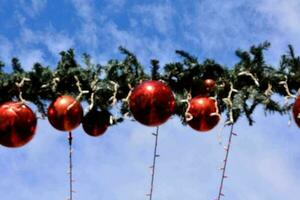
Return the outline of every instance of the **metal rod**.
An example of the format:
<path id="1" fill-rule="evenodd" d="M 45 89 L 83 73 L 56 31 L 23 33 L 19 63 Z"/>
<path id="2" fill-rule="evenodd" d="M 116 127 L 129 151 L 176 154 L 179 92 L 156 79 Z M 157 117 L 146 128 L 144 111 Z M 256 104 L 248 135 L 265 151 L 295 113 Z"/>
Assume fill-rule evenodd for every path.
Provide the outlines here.
<path id="1" fill-rule="evenodd" d="M 217 200 L 220 200 L 223 195 L 224 197 L 223 191 L 224 179 L 228 177 L 225 175 L 226 171 L 227 163 L 230 150 L 232 138 L 233 135 L 237 135 L 233 132 L 233 128 L 234 124 L 232 122 L 231 127 L 228 143 L 226 148 L 225 146 L 226 156 L 225 154 L 224 164 L 222 168 L 221 167 L 222 172 L 221 183 L 220 182 L 219 192 Z"/>
<path id="2" fill-rule="evenodd" d="M 156 133 L 152 134 L 155 136 L 155 144 L 154 149 L 153 160 L 152 167 L 151 165 L 152 170 L 151 183 L 150 187 L 149 200 L 152 200 L 153 191 L 154 187 L 155 169 L 156 165 L 156 161 L 157 157 L 159 157 L 158 153 L 157 155 L 158 138 L 159 128 L 157 125 L 156 129 Z"/>

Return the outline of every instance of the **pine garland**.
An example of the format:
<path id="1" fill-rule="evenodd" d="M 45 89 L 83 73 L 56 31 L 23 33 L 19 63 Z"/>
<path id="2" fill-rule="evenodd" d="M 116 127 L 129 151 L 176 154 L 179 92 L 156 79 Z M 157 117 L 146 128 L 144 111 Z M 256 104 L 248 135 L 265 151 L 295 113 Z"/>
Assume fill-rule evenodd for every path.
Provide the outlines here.
<path id="1" fill-rule="evenodd" d="M 258 105 L 262 105 L 266 113 L 275 113 L 284 114 L 288 112 L 293 104 L 281 104 L 273 99 L 271 95 L 276 94 L 287 99 L 295 96 L 300 86 L 300 57 L 296 57 L 292 45 L 288 46 L 289 52 L 282 56 L 278 67 L 274 67 L 266 63 L 264 57 L 264 51 L 269 48 L 270 43 L 265 42 L 256 46 L 252 46 L 249 51 L 236 50 L 236 54 L 241 60 L 232 67 L 228 68 L 211 59 L 207 59 L 201 62 L 195 57 L 184 51 L 176 51 L 183 61 L 164 64 L 162 70 L 158 60 L 151 60 L 151 74 L 147 74 L 135 55 L 123 47 L 118 48 L 125 58 L 121 60 L 115 59 L 110 60 L 104 65 L 91 63 L 91 57 L 87 54 L 83 54 L 83 67 L 76 61 L 73 49 L 59 53 L 61 58 L 55 69 L 36 62 L 31 71 L 25 71 L 17 58 L 13 58 L 11 63 L 12 73 L 4 72 L 4 63 L 0 61 L 0 103 L 17 99 L 21 89 L 23 98 L 35 104 L 42 115 L 46 116 L 47 104 L 63 93 L 75 96 L 79 93 L 76 83 L 80 82 L 82 90 L 86 90 L 90 92 L 82 95 L 81 100 L 89 103 L 93 103 L 94 107 L 103 110 L 110 111 L 115 108 L 116 103 L 120 104 L 119 111 L 122 115 L 113 122 L 122 122 L 125 115 L 129 113 L 127 98 L 132 88 L 142 81 L 151 79 L 164 81 L 173 91 L 176 97 L 177 106 L 174 114 L 180 117 L 185 124 L 185 113 L 187 105 L 181 101 L 190 94 L 194 96 L 206 93 L 202 82 L 208 78 L 216 80 L 217 88 L 209 94 L 217 100 L 220 113 L 226 113 L 228 120 L 237 121 L 241 116 L 245 115 L 251 126 L 254 121 L 252 115 Z M 24 82 L 22 89 L 15 84 L 20 82 L 25 78 L 29 80 Z M 231 91 L 230 99 L 227 97 Z"/>

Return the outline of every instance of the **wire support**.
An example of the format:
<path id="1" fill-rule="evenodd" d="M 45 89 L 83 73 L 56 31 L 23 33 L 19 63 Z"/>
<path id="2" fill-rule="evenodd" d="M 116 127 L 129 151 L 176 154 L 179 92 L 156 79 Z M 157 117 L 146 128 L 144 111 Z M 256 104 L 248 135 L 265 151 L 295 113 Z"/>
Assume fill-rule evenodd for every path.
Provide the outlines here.
<path id="1" fill-rule="evenodd" d="M 153 194 L 154 184 L 156 165 L 156 161 L 157 159 L 160 155 L 157 154 L 158 140 L 159 131 L 159 127 L 157 125 L 156 130 L 156 132 L 151 134 L 154 136 L 155 136 L 155 143 L 153 157 L 153 162 L 151 167 L 150 165 L 151 170 L 152 174 L 151 172 L 151 176 L 150 193 L 146 195 L 149 196 L 149 200 L 152 200 Z"/>
<path id="2" fill-rule="evenodd" d="M 237 134 L 233 132 L 233 129 L 234 125 L 232 122 L 231 126 L 230 133 L 228 141 L 227 146 L 224 147 L 225 152 L 226 152 L 224 161 L 222 162 L 224 163 L 220 170 L 222 171 L 222 175 L 220 183 L 219 191 L 218 196 L 216 200 L 220 200 L 224 195 L 223 190 L 224 184 L 224 180 L 229 177 L 227 177 L 226 172 L 228 160 L 229 155 L 232 141 L 232 136 L 237 136 Z"/>
<path id="3" fill-rule="evenodd" d="M 72 132 L 70 131 L 68 136 L 69 152 L 69 172 L 68 170 L 69 178 L 69 196 L 68 200 L 73 200 L 73 194 L 75 191 L 73 189 L 73 181 L 74 183 L 73 176 L 73 168 L 72 153 L 73 155 L 72 142 L 73 138 L 72 136 Z"/>

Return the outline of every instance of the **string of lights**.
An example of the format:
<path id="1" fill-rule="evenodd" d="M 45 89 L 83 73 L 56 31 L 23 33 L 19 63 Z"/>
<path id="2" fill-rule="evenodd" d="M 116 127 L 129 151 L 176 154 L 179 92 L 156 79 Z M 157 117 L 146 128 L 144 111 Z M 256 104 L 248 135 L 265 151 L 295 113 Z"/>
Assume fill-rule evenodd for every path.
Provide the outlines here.
<path id="1" fill-rule="evenodd" d="M 222 172 L 221 180 L 219 190 L 218 196 L 216 200 L 220 200 L 222 196 L 224 196 L 223 190 L 224 186 L 224 180 L 229 177 L 226 174 L 227 165 L 228 161 L 229 154 L 232 141 L 232 136 L 237 136 L 237 134 L 233 132 L 233 130 L 234 124 L 232 123 L 231 125 L 229 137 L 228 141 L 227 146 L 224 146 L 224 149 L 226 153 L 225 155 L 225 159 L 223 161 L 223 165 L 220 169 Z"/>
<path id="2" fill-rule="evenodd" d="M 73 181 L 74 183 L 73 174 L 73 165 L 72 156 L 73 152 L 72 145 L 72 139 L 73 141 L 72 133 L 73 132 L 69 131 L 68 139 L 69 147 L 69 172 L 68 170 L 69 178 L 69 196 L 68 200 L 72 200 L 73 198 L 73 194 L 75 191 L 73 189 Z"/>
<path id="3" fill-rule="evenodd" d="M 152 200 L 153 195 L 154 183 L 155 174 L 156 164 L 156 160 L 160 155 L 157 154 L 158 140 L 159 128 L 157 125 L 156 130 L 156 132 L 151 134 L 154 136 L 155 136 L 155 142 L 153 158 L 153 162 L 151 166 L 149 167 L 152 169 L 151 172 L 151 177 L 150 190 L 149 194 L 146 195 L 149 196 L 149 200 Z"/>

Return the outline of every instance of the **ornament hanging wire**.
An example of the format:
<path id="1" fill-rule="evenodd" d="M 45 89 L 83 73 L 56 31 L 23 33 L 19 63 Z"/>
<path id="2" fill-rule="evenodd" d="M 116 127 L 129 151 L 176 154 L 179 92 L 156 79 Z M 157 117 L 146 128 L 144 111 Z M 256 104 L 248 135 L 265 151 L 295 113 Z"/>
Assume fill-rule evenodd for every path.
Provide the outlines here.
<path id="1" fill-rule="evenodd" d="M 149 200 L 152 200 L 153 195 L 154 183 L 155 174 L 156 166 L 156 161 L 157 159 L 160 155 L 157 154 L 158 140 L 159 128 L 157 125 L 156 130 L 156 132 L 151 134 L 154 136 L 155 136 L 155 143 L 154 147 L 153 162 L 151 166 L 150 167 L 151 171 L 151 175 L 150 192 L 146 195 L 149 196 Z"/>
<path id="2" fill-rule="evenodd" d="M 75 193 L 75 191 L 73 189 L 73 182 L 75 181 L 73 178 L 73 162 L 72 157 L 73 153 L 72 142 L 73 140 L 72 133 L 70 130 L 68 135 L 69 153 L 69 168 L 68 172 L 69 176 L 69 196 L 68 200 L 72 200 L 73 198 L 73 193 Z M 78 102 L 82 96 L 83 95 L 88 93 L 90 92 L 86 90 L 82 90 L 80 82 L 78 77 L 76 76 L 74 76 L 74 77 L 76 81 L 76 85 L 79 91 L 79 93 L 77 97 L 76 96 L 76 101 L 74 101 L 73 103 L 69 105 L 67 109 L 69 109 L 73 106 L 74 106 L 77 100 Z"/>
<path id="3" fill-rule="evenodd" d="M 74 183 L 73 174 L 73 166 L 72 155 L 73 151 L 72 146 L 72 142 L 73 136 L 72 138 L 72 133 L 73 132 L 69 131 L 68 139 L 69 147 L 69 172 L 68 170 L 69 178 L 69 196 L 68 200 L 72 200 L 73 194 L 75 191 L 73 189 L 73 181 Z"/>
<path id="4" fill-rule="evenodd" d="M 226 174 L 226 172 L 228 160 L 229 155 L 233 136 L 237 136 L 237 134 L 233 132 L 234 123 L 231 123 L 231 125 L 229 137 L 228 141 L 227 146 L 224 146 L 224 149 L 226 153 L 225 155 L 225 159 L 223 161 L 223 165 L 220 169 L 222 172 L 221 180 L 219 190 L 218 196 L 216 200 L 220 200 L 222 196 L 225 196 L 223 192 L 224 184 L 224 180 L 229 177 Z"/>

